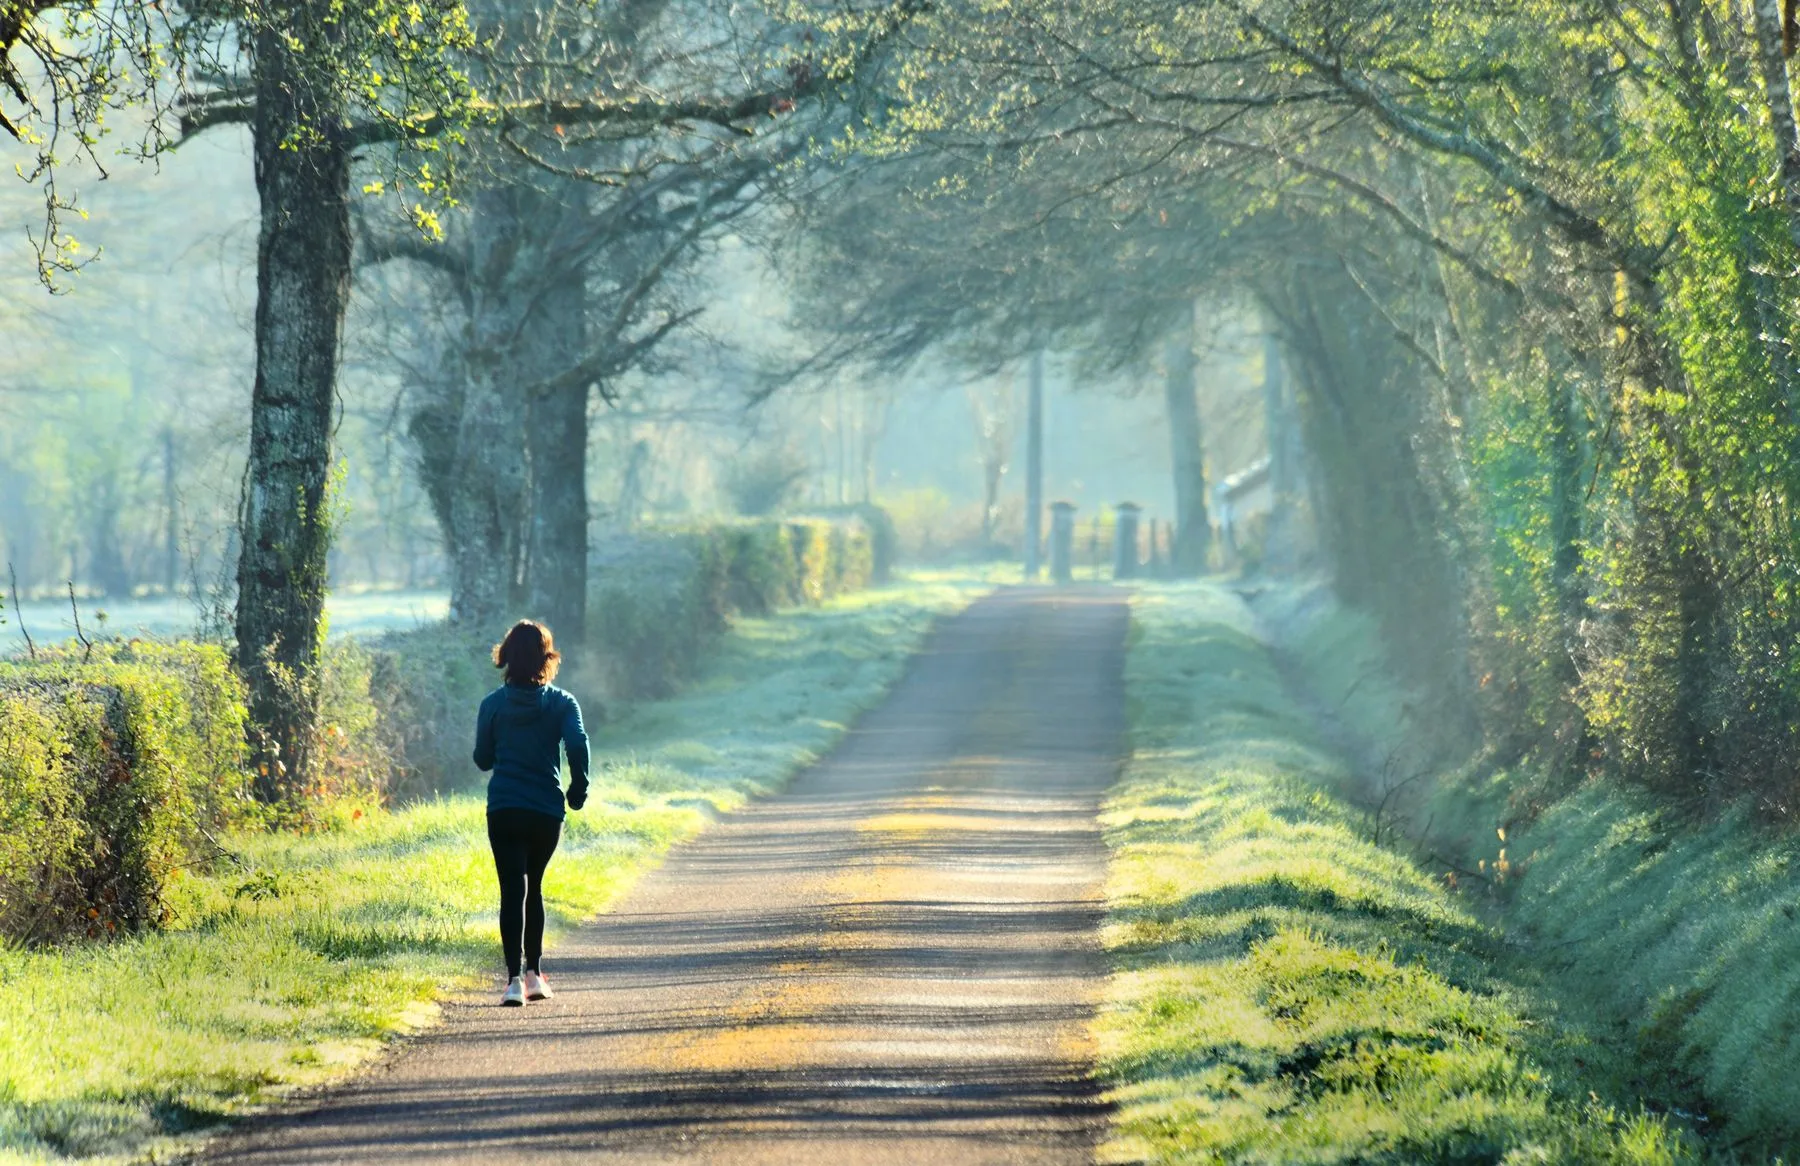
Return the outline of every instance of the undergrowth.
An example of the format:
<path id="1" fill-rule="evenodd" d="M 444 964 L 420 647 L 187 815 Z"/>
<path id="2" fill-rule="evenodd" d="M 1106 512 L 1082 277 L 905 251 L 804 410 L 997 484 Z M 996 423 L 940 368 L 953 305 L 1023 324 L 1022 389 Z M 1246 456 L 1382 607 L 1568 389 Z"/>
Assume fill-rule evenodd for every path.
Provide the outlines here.
<path id="1" fill-rule="evenodd" d="M 327 1078 L 365 1059 L 387 1039 L 430 1021 L 444 992 L 474 987 L 497 967 L 491 863 L 482 830 L 483 800 L 473 790 L 396 812 L 346 802 L 313 833 L 239 832 L 222 839 L 236 859 L 176 876 L 166 901 L 174 917 L 167 928 L 112 942 L 0 951 L 0 990 L 8 1002 L 0 1036 L 0 1160 L 28 1162 L 137 1157 L 165 1136 L 218 1123 L 283 1088 Z M 570 816 L 546 889 L 553 934 L 607 907 L 673 843 L 758 792 L 773 789 L 829 748 L 857 713 L 881 697 L 935 617 L 968 601 L 982 584 L 926 575 L 894 588 L 853 594 L 822 607 L 737 624 L 683 696 L 630 708 L 595 736 L 596 777 L 588 807 Z"/>
<path id="2" fill-rule="evenodd" d="M 1371 841 L 1365 817 L 1332 794 L 1344 768 L 1288 694 L 1242 603 L 1217 589 L 1201 586 L 1145 589 L 1134 602 L 1135 633 L 1127 667 L 1133 751 L 1104 816 L 1113 853 L 1107 942 L 1119 968 L 1101 1024 L 1103 1066 L 1118 1104 L 1113 1160 L 1306 1163 L 1677 1162 L 1693 1157 L 1684 1136 L 1656 1117 L 1615 1109 L 1564 1075 L 1584 1038 L 1495 970 L 1501 939 L 1413 860 Z"/>

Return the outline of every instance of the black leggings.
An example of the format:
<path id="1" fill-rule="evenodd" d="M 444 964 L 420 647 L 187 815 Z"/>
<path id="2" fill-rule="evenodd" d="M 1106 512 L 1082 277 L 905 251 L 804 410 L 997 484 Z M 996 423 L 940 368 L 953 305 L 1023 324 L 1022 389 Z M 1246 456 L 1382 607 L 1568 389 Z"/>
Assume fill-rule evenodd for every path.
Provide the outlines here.
<path id="1" fill-rule="evenodd" d="M 535 971 L 540 970 L 545 919 L 541 889 L 542 877 L 560 839 L 561 821 L 545 814 L 523 809 L 488 810 L 488 835 L 495 862 L 501 896 L 499 921 L 503 951 L 510 978 L 521 975 L 521 965 Z"/>

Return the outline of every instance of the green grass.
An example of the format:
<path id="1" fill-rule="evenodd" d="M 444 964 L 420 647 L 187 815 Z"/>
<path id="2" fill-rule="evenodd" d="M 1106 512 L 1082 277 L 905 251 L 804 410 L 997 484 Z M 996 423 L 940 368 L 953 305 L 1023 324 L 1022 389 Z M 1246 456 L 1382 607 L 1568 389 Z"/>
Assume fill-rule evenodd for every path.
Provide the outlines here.
<path id="1" fill-rule="evenodd" d="M 1605 1051 L 1585 1057 L 1588 1069 L 1613 1078 L 1614 1087 L 1699 1116 L 1715 1155 L 1747 1163 L 1800 1154 L 1800 939 L 1800 837 L 1759 826 L 1742 807 L 1700 822 L 1673 812 L 1647 793 L 1602 780 L 1577 781 L 1529 766 L 1506 770 L 1466 764 L 1434 772 L 1403 816 L 1416 833 L 1429 824 L 1431 850 L 1471 867 L 1497 858 L 1497 830 L 1504 827 L 1514 871 L 1492 903 L 1513 940 L 1508 949 L 1515 976 L 1531 980 L 1567 1014 L 1582 1016 Z M 1316 587 L 1268 592 L 1257 604 L 1323 699 L 1354 732 L 1378 748 L 1419 756 L 1433 751 L 1429 727 L 1406 719 L 1407 694 L 1390 678 L 1373 623 L 1337 605 Z"/>
<path id="2" fill-rule="evenodd" d="M 1562 1075 L 1584 1038 L 1498 972 L 1502 940 L 1414 862 L 1370 842 L 1367 821 L 1333 794 L 1345 771 L 1286 690 L 1242 603 L 1218 589 L 1195 586 L 1144 588 L 1134 602 L 1134 629 L 1127 671 L 1134 751 L 1104 815 L 1113 854 L 1107 941 L 1118 967 L 1100 1025 L 1104 1069 L 1119 1105 L 1111 1159 L 1165 1162 L 1371 1163 L 1675 1162 L 1692 1157 L 1682 1139 L 1654 1118 L 1617 1112 Z"/>
<path id="3" fill-rule="evenodd" d="M 132 1158 L 153 1152 L 168 1136 L 217 1123 L 292 1086 L 323 1080 L 364 1060 L 391 1038 L 430 1023 L 444 994 L 476 986 L 499 967 L 480 795 L 472 792 L 394 812 L 343 808 L 333 829 L 307 835 L 261 833 L 225 839 L 237 859 L 180 879 L 178 923 L 168 930 L 108 944 L 0 951 L 0 991 L 7 1003 L 0 1031 L 0 1161 Z M 596 778 L 588 808 L 571 816 L 547 888 L 553 933 L 605 909 L 673 844 L 749 797 L 775 788 L 831 747 L 851 720 L 885 693 L 936 616 L 964 604 L 986 586 L 965 576 L 919 575 L 895 587 L 849 595 L 824 607 L 738 623 L 687 694 L 627 709 L 595 734 Z"/>

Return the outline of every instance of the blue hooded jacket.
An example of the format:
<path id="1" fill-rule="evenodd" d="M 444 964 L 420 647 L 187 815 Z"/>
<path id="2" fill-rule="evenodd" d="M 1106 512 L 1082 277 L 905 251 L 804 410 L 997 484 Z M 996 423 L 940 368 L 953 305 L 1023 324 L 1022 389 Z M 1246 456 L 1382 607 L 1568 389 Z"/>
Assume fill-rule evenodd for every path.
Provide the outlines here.
<path id="1" fill-rule="evenodd" d="M 588 786 L 589 747 L 578 703 L 569 693 L 550 685 L 529 687 L 507 683 L 490 693 L 480 704 L 473 759 L 480 771 L 492 771 L 487 790 L 487 809 L 525 809 L 563 820 L 565 800 L 560 784 L 559 743 L 566 752 L 570 776 L 567 804 L 577 810 L 585 803 Z"/>

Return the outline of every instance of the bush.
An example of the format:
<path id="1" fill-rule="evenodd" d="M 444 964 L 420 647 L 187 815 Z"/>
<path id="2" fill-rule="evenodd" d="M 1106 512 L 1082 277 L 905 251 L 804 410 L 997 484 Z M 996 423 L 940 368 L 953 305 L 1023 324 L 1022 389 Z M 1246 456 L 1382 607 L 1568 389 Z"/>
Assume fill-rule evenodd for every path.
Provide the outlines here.
<path id="1" fill-rule="evenodd" d="M 817 512 L 820 516 L 840 523 L 850 519 L 860 522 L 868 533 L 868 552 L 867 575 L 869 583 L 885 587 L 890 581 L 900 548 L 898 527 L 892 515 L 882 506 L 871 503 L 862 503 L 838 507 L 826 507 Z M 852 546 L 847 553 L 853 556 L 861 553 Z"/>
<path id="2" fill-rule="evenodd" d="M 565 645 L 573 660 L 559 682 L 577 695 L 591 727 L 604 719 L 604 701 L 666 698 L 696 673 L 712 641 L 726 629 L 733 615 L 763 616 L 784 607 L 813 603 L 867 586 L 875 571 L 875 526 L 857 517 L 733 521 L 660 529 L 612 539 L 595 547 L 588 604 L 588 639 L 584 645 Z M 381 768 L 390 774 L 387 796 L 404 799 L 467 786 L 477 779 L 469 757 L 476 705 L 499 682 L 488 653 L 500 629 L 470 630 L 443 624 L 385 636 L 365 648 L 334 651 L 335 679 L 326 683 L 326 720 L 344 769 Z M 368 724 L 334 712 L 334 685 L 351 691 L 340 703 L 354 710 L 358 677 L 375 715 Z"/>
<path id="3" fill-rule="evenodd" d="M 243 689 L 223 649 L 212 645 L 136 641 L 99 645 L 90 660 L 62 649 L 39 653 L 40 660 L 0 663 L 0 938 L 34 942 L 137 930 L 166 920 L 168 881 L 213 850 L 210 834 L 266 815 L 250 796 Z M 864 587 L 873 573 L 873 539 L 861 521 L 808 518 L 727 523 L 656 531 L 601 546 L 590 603 L 590 636 L 563 681 L 580 697 L 591 723 L 603 720 L 602 698 L 665 697 L 695 673 L 707 648 L 735 613 L 761 614 Z M 384 637 L 369 645 L 347 640 L 330 645 L 320 685 L 319 772 L 292 808 L 302 824 L 346 794 L 413 798 L 475 782 L 470 753 L 476 704 L 498 681 L 487 652 L 500 629 L 471 630 L 444 624 Z"/>
<path id="4" fill-rule="evenodd" d="M 765 555 L 735 554 L 742 539 L 728 530 L 724 532 L 651 533 L 608 543 L 594 565 L 588 607 L 589 647 L 598 657 L 604 691 L 626 698 L 666 696 L 696 668 L 702 644 L 724 629 L 734 589 L 741 609 L 759 613 L 784 604 L 787 596 L 775 590 L 788 576 Z M 760 579 L 731 578 L 733 561 L 755 563 Z"/>
<path id="5" fill-rule="evenodd" d="M 873 573 L 873 540 L 869 528 L 859 520 L 803 518 L 721 523 L 657 531 L 612 541 L 599 550 L 589 600 L 589 647 L 601 661 L 601 687 L 606 695 L 621 699 L 664 698 L 695 671 L 707 642 L 723 630 L 733 614 L 764 615 L 784 606 L 819 603 L 830 597 L 867 586 Z"/>
<path id="6" fill-rule="evenodd" d="M 144 643 L 103 646 L 85 663 L 68 652 L 53 652 L 38 661 L 0 664 L 0 830 L 0 933 L 16 941 L 35 942 L 78 935 L 99 936 L 156 924 L 165 920 L 167 883 L 184 867 L 208 851 L 210 833 L 254 815 L 246 765 L 244 695 L 223 650 L 212 645 Z"/>
<path id="7" fill-rule="evenodd" d="M 488 652 L 501 633 L 498 628 L 474 631 L 449 623 L 386 635 L 368 645 L 367 703 L 374 711 L 374 723 L 367 731 L 365 750 L 378 751 L 385 760 L 387 798 L 408 801 L 443 790 L 467 787 L 475 778 L 472 753 L 476 709 L 481 699 L 500 682 Z"/>

